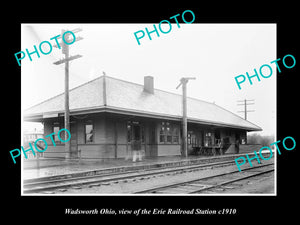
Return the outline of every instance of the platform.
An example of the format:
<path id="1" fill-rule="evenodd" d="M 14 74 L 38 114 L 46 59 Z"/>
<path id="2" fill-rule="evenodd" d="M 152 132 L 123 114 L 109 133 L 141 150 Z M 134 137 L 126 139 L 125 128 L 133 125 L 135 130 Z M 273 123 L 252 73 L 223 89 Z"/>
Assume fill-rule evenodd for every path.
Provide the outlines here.
<path id="1" fill-rule="evenodd" d="M 115 172 L 124 172 L 129 171 L 171 167 L 178 166 L 184 166 L 188 165 L 209 163 L 228 160 L 232 160 L 245 154 L 226 154 L 228 155 L 216 156 L 191 156 L 187 157 L 177 156 L 166 156 L 162 157 L 146 158 L 139 162 L 132 162 L 132 160 L 118 159 L 109 159 L 96 161 L 84 160 L 73 160 L 67 161 L 63 159 L 36 159 L 24 160 L 22 164 L 23 168 L 22 173 L 22 179 L 25 180 L 39 178 L 54 179 L 54 176 L 62 178 L 67 177 L 86 176 L 102 174 L 107 174 Z"/>

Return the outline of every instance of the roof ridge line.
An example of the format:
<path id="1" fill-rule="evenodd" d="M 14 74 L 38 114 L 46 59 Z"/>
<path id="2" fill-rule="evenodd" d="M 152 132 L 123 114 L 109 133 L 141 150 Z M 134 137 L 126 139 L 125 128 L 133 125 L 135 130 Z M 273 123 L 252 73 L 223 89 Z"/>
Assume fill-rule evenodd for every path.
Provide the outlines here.
<path id="1" fill-rule="evenodd" d="M 69 90 L 69 92 L 74 90 L 94 81 L 103 77 L 104 77 L 128 83 L 141 86 L 142 88 L 143 86 L 143 84 L 136 83 L 131 81 L 123 80 L 119 78 L 108 76 L 105 74 L 88 81 L 77 86 Z M 25 111 L 44 103 L 59 96 L 64 94 L 64 92 L 61 93 L 56 95 L 45 100 L 30 107 L 26 109 L 25 110 Z M 181 97 L 183 95 L 163 90 L 156 88 L 153 89 L 155 90 L 174 95 Z M 188 97 L 187 95 L 187 99 L 189 99 L 204 102 L 215 105 L 217 104 L 193 97 Z M 106 87 L 104 91 L 104 83 L 103 86 L 103 98 L 107 96 L 106 89 Z M 105 104 L 106 103 L 107 103 L 106 99 L 103 99 Z"/>
<path id="2" fill-rule="evenodd" d="M 133 84 L 138 85 L 143 87 L 143 84 L 136 83 L 131 81 L 123 80 L 119 78 L 109 76 L 105 75 L 106 77 L 117 80 L 124 82 Z M 168 91 L 163 90 L 161 89 L 155 88 L 153 89 L 159 91 L 164 92 L 170 94 L 172 94 L 180 97 L 183 95 L 175 93 Z M 204 102 L 211 104 L 215 104 L 211 102 L 210 102 L 200 99 L 193 97 L 189 97 L 187 96 L 188 99 L 191 99 Z"/>

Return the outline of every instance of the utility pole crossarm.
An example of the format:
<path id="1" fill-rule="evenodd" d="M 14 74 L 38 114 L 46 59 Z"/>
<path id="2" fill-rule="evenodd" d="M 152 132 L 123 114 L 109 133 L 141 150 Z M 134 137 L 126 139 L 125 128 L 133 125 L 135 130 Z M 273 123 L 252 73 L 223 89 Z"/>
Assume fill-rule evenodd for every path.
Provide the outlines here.
<path id="1" fill-rule="evenodd" d="M 247 103 L 247 105 L 254 105 L 256 103 Z M 240 105 L 244 106 L 246 104 L 238 104 L 236 105 Z"/>
<path id="2" fill-rule="evenodd" d="M 75 42 L 85 39 L 84 38 L 79 36 L 77 37 L 76 38 Z M 66 43 L 63 42 L 58 43 L 60 44 L 61 47 L 62 45 Z M 53 47 L 58 48 L 57 44 L 54 44 Z M 59 39 L 59 38 L 58 37 L 58 39 Z"/>
<path id="3" fill-rule="evenodd" d="M 71 56 L 67 58 L 63 59 L 60 60 L 53 63 L 53 64 L 58 65 L 63 63 L 67 63 L 65 62 L 73 60 L 79 58 L 80 58 L 83 56 L 81 55 L 73 55 L 75 56 Z"/>
<path id="4" fill-rule="evenodd" d="M 240 112 L 244 112 L 244 119 L 247 120 L 247 113 L 250 112 L 254 112 L 254 110 L 247 110 L 247 105 L 254 105 L 255 103 L 251 101 L 254 101 L 254 99 L 252 100 L 243 99 L 245 100 L 238 100 L 237 102 L 239 103 L 244 102 L 241 104 L 236 104 L 239 106 L 244 106 L 244 110 L 242 111 L 237 111 Z"/>

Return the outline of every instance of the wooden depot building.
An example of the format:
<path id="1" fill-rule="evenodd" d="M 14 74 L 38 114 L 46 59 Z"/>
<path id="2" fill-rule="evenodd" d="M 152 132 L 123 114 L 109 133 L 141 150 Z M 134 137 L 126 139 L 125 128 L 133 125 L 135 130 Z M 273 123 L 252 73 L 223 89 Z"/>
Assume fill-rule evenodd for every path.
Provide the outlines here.
<path id="1" fill-rule="evenodd" d="M 127 158 L 132 154 L 133 142 L 139 142 L 144 156 L 149 157 L 177 155 L 181 155 L 182 147 L 182 96 L 177 94 L 155 89 L 153 77 L 149 76 L 144 77 L 144 85 L 134 83 L 106 76 L 102 76 L 69 90 L 71 146 L 71 158 L 80 157 L 84 159 Z M 199 150 L 201 154 L 212 148 L 220 146 L 220 153 L 235 153 L 239 151 L 236 143 L 245 144 L 247 131 L 261 131 L 260 127 L 215 104 L 192 98 L 187 98 L 188 135 L 188 154 L 193 154 Z M 25 110 L 24 115 L 24 121 L 41 122 L 44 126 L 44 136 L 57 131 L 64 127 L 64 92 Z M 48 148 L 44 153 L 44 157 L 65 157 L 64 144 L 55 136 L 56 147 L 48 141 Z"/>

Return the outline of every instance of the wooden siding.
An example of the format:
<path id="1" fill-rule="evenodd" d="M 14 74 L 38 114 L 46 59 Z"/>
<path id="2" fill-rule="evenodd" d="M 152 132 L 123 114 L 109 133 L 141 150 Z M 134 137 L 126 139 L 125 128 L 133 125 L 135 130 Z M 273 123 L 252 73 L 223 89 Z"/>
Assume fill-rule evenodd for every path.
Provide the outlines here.
<path id="1" fill-rule="evenodd" d="M 141 145 L 141 148 L 143 157 L 153 157 L 162 156 L 181 155 L 181 135 L 179 135 L 179 144 L 174 144 L 170 143 L 166 144 L 159 143 L 160 125 L 163 120 L 154 119 L 129 116 L 99 113 L 100 114 L 87 114 L 87 117 L 77 118 L 72 117 L 72 124 L 71 129 L 75 126 L 76 134 L 76 140 L 72 141 L 79 146 L 77 148 L 73 147 L 72 155 L 75 159 L 79 155 L 77 151 L 81 152 L 81 157 L 85 159 L 120 158 L 132 158 L 131 144 L 127 142 L 127 121 L 138 121 L 141 126 L 144 127 L 144 141 Z M 221 127 L 216 127 L 194 124 L 188 124 L 188 131 L 192 131 L 200 145 L 203 145 L 205 131 L 212 133 L 212 139 L 214 142 L 215 136 L 215 131 L 219 131 L 221 139 L 228 137 L 231 144 L 226 153 L 236 153 L 235 144 L 236 138 L 236 134 L 238 134 L 242 137 L 246 136 L 246 132 L 247 131 Z M 43 155 L 46 157 L 65 157 L 64 143 L 53 146 L 50 142 L 50 138 L 47 138 L 48 148 Z M 84 126 L 87 121 L 93 121 L 94 139 L 93 143 L 85 143 L 85 130 Z M 63 118 L 45 120 L 44 127 L 45 136 L 53 132 L 52 127 L 54 122 L 60 122 L 60 128 L 63 128 Z M 180 129 L 180 122 L 170 121 L 170 123 Z M 189 145 L 189 151 L 192 151 L 192 145 Z"/>

